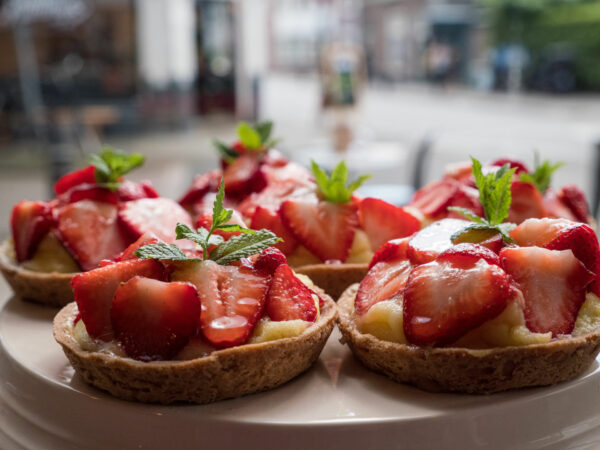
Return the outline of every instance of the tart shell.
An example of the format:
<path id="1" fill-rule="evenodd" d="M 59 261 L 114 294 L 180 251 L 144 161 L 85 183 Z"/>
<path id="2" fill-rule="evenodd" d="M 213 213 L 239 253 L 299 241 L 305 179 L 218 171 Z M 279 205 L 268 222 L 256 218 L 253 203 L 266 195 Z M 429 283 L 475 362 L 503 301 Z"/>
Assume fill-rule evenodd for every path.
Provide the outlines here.
<path id="1" fill-rule="evenodd" d="M 591 365 L 600 350 L 600 329 L 582 336 L 554 340 L 549 343 L 518 347 L 514 346 L 479 350 L 449 347 L 445 348 L 425 347 L 383 341 L 369 334 L 359 333 L 352 316 L 353 307 L 358 285 L 352 285 L 346 290 L 338 301 L 338 324 L 342 334 L 341 342 L 348 344 L 356 358 L 368 368 L 385 375 L 397 382 L 412 384 L 421 389 L 434 392 L 458 392 L 474 394 L 488 394 L 518 388 L 549 385 L 575 378 Z"/>
<path id="2" fill-rule="evenodd" d="M 334 299 L 338 299 L 346 289 L 349 286 L 355 283 L 359 283 L 366 275 L 368 270 L 368 263 L 360 264 L 354 263 L 352 264 L 320 264 L 306 265 L 293 268 L 295 272 L 308 276 L 316 286 L 318 286 Z"/>
<path id="3" fill-rule="evenodd" d="M 0 246 L 0 270 L 6 280 L 13 290 L 15 295 L 20 298 L 51 306 L 58 307 L 66 305 L 74 300 L 73 294 L 70 283 L 72 278 L 76 273 L 62 273 L 54 272 L 48 273 L 31 271 L 20 267 L 10 258 L 8 241 L 4 241 Z"/>
<path id="4" fill-rule="evenodd" d="M 331 298 L 319 292 L 325 302 L 318 321 L 298 336 L 255 344 L 248 344 L 216 351 L 204 357 L 186 361 L 166 361 L 144 362 L 99 352 L 91 352 L 83 350 L 73 336 L 73 319 L 78 311 L 75 302 L 65 306 L 55 317 L 53 325 L 54 336 L 78 374 L 88 383 L 122 399 L 150 403 L 169 404 L 175 402 L 184 402 L 202 404 L 259 392 L 279 386 L 307 370 L 318 358 L 333 328 L 337 312 L 336 306 Z"/>

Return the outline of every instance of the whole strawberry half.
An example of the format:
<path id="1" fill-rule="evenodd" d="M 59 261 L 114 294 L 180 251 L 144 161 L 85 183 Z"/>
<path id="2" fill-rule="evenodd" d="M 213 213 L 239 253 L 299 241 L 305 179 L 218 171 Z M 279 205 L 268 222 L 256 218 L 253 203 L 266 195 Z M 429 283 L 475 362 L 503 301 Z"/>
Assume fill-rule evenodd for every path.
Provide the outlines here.
<path id="1" fill-rule="evenodd" d="M 96 184 L 95 171 L 95 167 L 91 165 L 84 168 L 67 174 L 61 177 L 56 183 L 54 187 L 54 190 L 57 196 L 63 194 L 76 186 L 83 184 L 93 185 Z"/>
<path id="2" fill-rule="evenodd" d="M 104 259 L 113 259 L 123 251 L 132 240 L 123 233 L 117 222 L 117 206 L 112 204 L 96 202 L 89 200 L 83 200 L 55 209 L 55 217 L 57 234 L 61 242 L 79 264 L 84 271 L 90 270 L 98 266 L 99 262 Z"/>
<path id="3" fill-rule="evenodd" d="M 261 206 L 256 206 L 251 221 L 250 228 L 255 230 L 266 229 L 270 230 L 283 240 L 283 241 L 274 246 L 286 255 L 290 255 L 295 250 L 298 245 L 298 243 L 294 236 L 283 223 L 281 218 L 277 210 L 268 209 Z"/>
<path id="4" fill-rule="evenodd" d="M 43 202 L 36 202 L 24 200 L 16 204 L 12 209 L 10 221 L 14 248 L 17 262 L 22 262 L 32 258 L 40 242 L 48 232 L 53 225 L 52 212 L 50 204 Z"/>
<path id="5" fill-rule="evenodd" d="M 419 345 L 444 345 L 449 344 L 486 321 L 495 317 L 503 311 L 508 302 L 510 282 L 508 275 L 498 266 L 488 264 L 483 258 L 467 267 L 463 265 L 457 266 L 447 261 L 435 261 L 414 268 L 410 274 L 404 292 L 404 331 L 409 343 Z"/>
<path id="6" fill-rule="evenodd" d="M 420 230 L 409 240 L 408 245 L 407 254 L 410 261 L 414 264 L 423 264 L 434 260 L 439 254 L 453 245 L 451 238 L 453 234 L 463 229 L 471 223 L 465 220 L 448 218 L 436 222 Z"/>
<path id="7" fill-rule="evenodd" d="M 135 359 L 143 361 L 166 360 L 172 359 L 187 343 L 190 337 L 196 333 L 200 311 L 200 303 L 195 286 L 189 283 L 179 282 L 165 282 L 149 278 L 136 276 L 117 287 L 110 311 L 111 324 L 116 338 L 124 349 L 127 355 Z"/>
<path id="8" fill-rule="evenodd" d="M 553 336 L 571 333 L 580 307 L 585 300 L 586 288 L 595 277 L 570 250 L 559 251 L 536 247 L 515 247 L 503 249 L 500 253 L 500 257 L 503 268 L 509 273 L 518 285 L 524 296 L 525 305 L 524 312 L 527 326 L 531 331 L 541 333 L 552 332 Z"/>
<path id="9" fill-rule="evenodd" d="M 391 204 L 379 199 L 373 198 L 365 198 L 360 201 L 358 210 L 360 227 L 365 231 L 371 244 L 371 248 L 377 249 L 386 242 L 393 239 L 406 237 L 419 230 L 421 225 L 420 220 L 402 208 Z"/>
<path id="10" fill-rule="evenodd" d="M 118 216 L 119 222 L 130 236 L 135 239 L 148 232 L 154 233 L 159 239 L 167 243 L 174 243 L 176 239 L 176 235 L 175 230 L 177 223 L 181 222 L 191 227 L 193 226 L 190 215 L 177 203 L 172 200 L 165 198 L 146 198 L 122 203 L 119 207 Z"/>
<path id="11" fill-rule="evenodd" d="M 317 319 L 317 308 L 313 296 L 314 292 L 301 282 L 295 275 L 291 268 L 286 264 L 281 264 L 276 269 L 273 275 L 266 300 L 266 312 L 270 319 L 274 321 L 296 320 L 298 319 L 306 321 L 313 322 Z"/>
<path id="12" fill-rule="evenodd" d="M 529 218 L 541 218 L 547 216 L 542 196 L 536 187 L 531 183 L 520 181 L 513 181 L 511 185 L 511 193 L 512 199 L 508 215 L 507 222 L 512 222 L 518 224 Z"/>
<path id="13" fill-rule="evenodd" d="M 358 224 L 357 206 L 353 202 L 345 203 L 335 203 L 309 198 L 287 200 L 281 204 L 280 215 L 283 223 L 299 242 L 324 262 L 331 261 L 339 261 L 344 262 L 348 256 Z"/>
<path id="14" fill-rule="evenodd" d="M 120 285 L 133 277 L 138 276 L 162 280 L 165 276 L 163 267 L 157 260 L 128 260 L 105 266 L 91 271 L 78 274 L 72 278 L 71 285 L 78 308 L 87 331 L 91 337 L 108 341 L 113 337 L 110 316 L 110 311 L 115 292 Z"/>
<path id="15" fill-rule="evenodd" d="M 224 348 L 243 344 L 247 341 L 263 311 L 265 303 L 265 298 L 269 284 L 269 275 L 258 272 L 246 266 L 222 266 L 212 261 L 203 261 L 192 266 L 182 277 L 190 281 L 197 287 L 202 306 L 200 318 L 200 325 L 202 333 L 209 342 L 217 347 Z"/>

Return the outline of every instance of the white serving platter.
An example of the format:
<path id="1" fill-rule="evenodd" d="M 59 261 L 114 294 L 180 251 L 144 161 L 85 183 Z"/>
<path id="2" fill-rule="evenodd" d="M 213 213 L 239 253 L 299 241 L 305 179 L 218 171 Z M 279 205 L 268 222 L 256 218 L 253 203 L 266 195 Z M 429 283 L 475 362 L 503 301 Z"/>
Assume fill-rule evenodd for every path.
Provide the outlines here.
<path id="1" fill-rule="evenodd" d="M 311 370 L 278 389 L 241 398 L 207 405 L 183 405 L 165 406 L 133 403 L 120 400 L 87 385 L 74 372 L 52 334 L 51 321 L 57 310 L 10 298 L 3 305 L 0 316 L 0 446 L 2 450 L 25 449 L 37 450 L 100 449 L 304 449 L 452 449 L 596 449 L 600 448 L 600 368 L 598 361 L 578 379 L 551 387 L 523 390 L 486 396 L 427 393 L 412 387 L 398 384 L 367 370 L 354 360 L 348 348 L 340 344 L 337 329 L 331 336 L 319 360 Z"/>

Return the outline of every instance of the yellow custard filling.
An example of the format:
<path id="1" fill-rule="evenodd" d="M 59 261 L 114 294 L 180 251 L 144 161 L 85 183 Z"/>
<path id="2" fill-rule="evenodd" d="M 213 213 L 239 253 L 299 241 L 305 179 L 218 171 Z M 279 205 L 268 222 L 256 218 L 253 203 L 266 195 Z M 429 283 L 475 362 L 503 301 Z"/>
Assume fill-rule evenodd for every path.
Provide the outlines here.
<path id="1" fill-rule="evenodd" d="M 72 273 L 80 271 L 79 267 L 75 261 L 53 233 L 48 233 L 40 242 L 36 251 L 32 258 L 20 264 L 22 268 L 32 271 L 50 273 L 54 272 L 59 273 Z M 14 247 L 11 239 L 9 252 L 12 260 L 16 261 L 14 254 Z"/>
<path id="2" fill-rule="evenodd" d="M 374 253 L 371 247 L 367 234 L 362 229 L 357 229 L 355 233 L 352 245 L 345 263 L 369 263 L 372 258 Z M 320 264 L 324 263 L 318 257 L 309 251 L 306 247 L 299 245 L 287 258 L 289 264 L 293 267 L 297 267 L 305 265 Z"/>

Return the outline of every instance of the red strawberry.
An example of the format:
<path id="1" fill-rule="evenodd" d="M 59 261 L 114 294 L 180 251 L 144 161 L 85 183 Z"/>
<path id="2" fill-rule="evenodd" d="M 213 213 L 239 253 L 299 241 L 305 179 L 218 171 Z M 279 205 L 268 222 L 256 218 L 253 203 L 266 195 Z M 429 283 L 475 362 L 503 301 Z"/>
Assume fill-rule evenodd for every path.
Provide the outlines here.
<path id="1" fill-rule="evenodd" d="M 580 307 L 585 300 L 586 288 L 595 276 L 569 250 L 559 251 L 535 247 L 513 247 L 503 249 L 500 253 L 500 259 L 504 268 L 516 282 L 523 293 L 525 304 L 524 313 L 527 327 L 532 331 L 541 333 L 552 332 L 553 336 L 571 333 Z"/>
<path id="2" fill-rule="evenodd" d="M 144 181 L 137 183 L 131 181 L 125 180 L 119 186 L 117 190 L 117 194 L 120 201 L 128 201 L 141 199 L 146 198 L 157 198 L 160 196 L 149 181 Z"/>
<path id="3" fill-rule="evenodd" d="M 525 164 L 520 161 L 507 158 L 498 159 L 491 163 L 492 166 L 496 166 L 501 167 L 508 163 L 510 168 L 516 168 L 515 174 L 524 173 L 529 173 L 529 171 Z"/>
<path id="4" fill-rule="evenodd" d="M 445 261 L 449 262 L 458 267 L 467 268 L 475 264 L 480 259 L 485 260 L 488 264 L 500 266 L 500 261 L 498 255 L 491 250 L 481 245 L 469 243 L 460 243 L 462 244 L 455 245 L 444 251 L 437 257 L 437 261 L 441 262 Z"/>
<path id="5" fill-rule="evenodd" d="M 510 292 L 510 281 L 508 276 L 499 266 L 487 264 L 484 259 L 480 259 L 468 268 L 454 266 L 451 262 L 436 261 L 417 267 L 411 272 L 404 291 L 404 331 L 407 339 L 410 343 L 418 345 L 445 345 L 451 343 L 476 327 L 500 314 L 506 306 Z"/>
<path id="6" fill-rule="evenodd" d="M 287 200 L 281 204 L 280 213 L 283 223 L 299 242 L 324 262 L 336 260 L 344 262 L 348 256 L 354 237 L 355 231 L 358 226 L 357 206 L 353 203 L 335 203 L 305 199 L 299 200 Z"/>
<path id="7" fill-rule="evenodd" d="M 222 175 L 221 171 L 216 170 L 202 174 L 196 177 L 187 193 L 183 196 L 179 202 L 182 206 L 186 208 L 190 207 L 196 203 L 202 201 L 206 194 L 210 192 L 217 192 Z"/>
<path id="8" fill-rule="evenodd" d="M 458 181 L 462 184 L 473 185 L 474 179 L 472 173 L 472 161 L 465 161 L 448 165 L 445 168 L 444 178 L 450 178 Z"/>
<path id="9" fill-rule="evenodd" d="M 108 341 L 112 339 L 112 329 L 110 319 L 110 310 L 115 292 L 120 284 L 136 276 L 140 276 L 157 279 L 164 279 L 164 268 L 157 260 L 130 260 L 112 264 L 101 268 L 75 275 L 72 279 L 71 284 L 75 300 L 77 304 L 88 333 L 92 337 Z"/>
<path id="10" fill-rule="evenodd" d="M 394 260 L 407 259 L 407 254 L 408 244 L 410 237 L 402 238 L 391 240 L 383 244 L 374 254 L 369 264 L 369 269 L 379 262 L 384 261 L 390 261 Z"/>
<path id="11" fill-rule="evenodd" d="M 115 336 L 129 357 L 143 361 L 170 360 L 188 343 L 190 337 L 196 333 L 200 312 L 200 303 L 196 289 L 192 284 L 183 282 L 167 282 L 136 276 L 117 287 L 110 312 L 111 322 Z"/>
<path id="12" fill-rule="evenodd" d="M 245 155 L 237 158 L 224 170 L 223 176 L 225 184 L 225 188 L 227 195 L 234 197 L 244 197 L 252 192 L 257 192 L 261 190 L 267 185 L 264 173 L 260 169 L 260 161 L 255 155 Z"/>
<path id="13" fill-rule="evenodd" d="M 128 246 L 125 250 L 114 259 L 115 262 L 124 261 L 134 259 L 140 259 L 134 254 L 138 249 L 146 245 L 155 244 L 159 243 L 161 241 L 152 233 L 145 233 L 134 242 Z"/>
<path id="14" fill-rule="evenodd" d="M 212 261 L 205 261 L 199 264 L 193 282 L 197 286 L 202 308 L 200 318 L 201 329 L 204 336 L 209 342 L 218 347 L 230 347 L 245 343 L 250 336 L 263 310 L 270 277 L 260 273 L 246 266 L 221 266 Z"/>
<path id="15" fill-rule="evenodd" d="M 50 204 L 43 202 L 37 202 L 22 200 L 13 207 L 10 220 L 13 240 L 17 262 L 22 262 L 32 258 L 40 242 L 52 227 L 53 223 Z"/>
<path id="16" fill-rule="evenodd" d="M 427 185 L 417 191 L 409 205 L 417 208 L 425 215 L 431 217 L 435 217 L 445 213 L 447 207 L 460 188 L 461 183 L 451 178 L 447 178 L 440 181 L 434 182 Z"/>
<path id="17" fill-rule="evenodd" d="M 566 250 L 570 249 L 577 258 L 585 265 L 587 269 L 596 274 L 600 274 L 600 247 L 594 230 L 585 224 L 577 223 L 572 226 L 560 230 L 555 237 L 543 246 L 551 250 Z"/>
<path id="18" fill-rule="evenodd" d="M 84 271 L 94 269 L 102 259 L 113 259 L 123 251 L 131 241 L 124 236 L 117 222 L 117 206 L 111 204 L 95 202 L 87 199 L 58 208 L 55 212 L 56 225 L 59 239 L 79 264 Z"/>
<path id="19" fill-rule="evenodd" d="M 531 183 L 519 181 L 513 181 L 511 185 L 511 190 L 512 200 L 509 211 L 507 222 L 520 223 L 529 218 L 538 218 L 545 217 L 547 213 L 544 207 L 542 196 L 535 186 Z"/>
<path id="20" fill-rule="evenodd" d="M 575 185 L 568 185 L 561 188 L 558 193 L 558 198 L 569 208 L 576 218 L 579 221 L 587 223 L 589 219 L 590 213 L 584 193 Z"/>
<path id="21" fill-rule="evenodd" d="M 478 243 L 480 245 L 489 249 L 495 253 L 498 254 L 502 248 L 503 248 L 507 245 L 499 233 Z"/>
<path id="22" fill-rule="evenodd" d="M 316 321 L 318 312 L 313 296 L 314 292 L 301 282 L 295 275 L 289 265 L 285 264 L 281 264 L 275 270 L 267 296 L 266 301 L 266 313 L 272 321 L 301 320 L 312 322 Z"/>
<path id="23" fill-rule="evenodd" d="M 573 213 L 569 207 L 559 198 L 556 192 L 553 188 L 549 187 L 544 194 L 543 199 L 544 208 L 546 209 L 548 216 L 555 218 L 564 218 L 573 221 L 577 221 L 577 217 Z"/>
<path id="24" fill-rule="evenodd" d="M 56 183 L 54 187 L 55 193 L 59 196 L 74 187 L 83 184 L 96 184 L 95 173 L 95 167 L 90 165 L 84 168 L 67 174 L 61 177 Z"/>
<path id="25" fill-rule="evenodd" d="M 564 219 L 541 218 L 541 219 L 532 218 L 524 221 L 510 232 L 510 237 L 515 240 L 518 245 L 523 246 L 544 246 L 556 237 L 561 230 L 575 225 L 575 222 Z"/>
<path id="26" fill-rule="evenodd" d="M 434 260 L 439 254 L 453 245 L 451 238 L 452 235 L 468 226 L 471 222 L 464 220 L 447 218 L 434 223 L 416 233 L 409 241 L 407 253 L 408 257 L 413 264 L 423 264 Z"/>
<path id="27" fill-rule="evenodd" d="M 284 225 L 278 212 L 257 205 L 252 216 L 250 228 L 255 230 L 266 229 L 270 230 L 284 241 L 279 243 L 275 246 L 286 255 L 291 254 L 297 247 L 298 243 L 294 236 Z"/>
<path id="28" fill-rule="evenodd" d="M 277 182 L 269 185 L 259 192 L 252 193 L 248 196 L 239 204 L 238 209 L 245 217 L 253 217 L 256 207 L 259 206 L 269 209 L 273 211 L 278 211 L 282 203 L 289 198 L 296 197 L 296 194 L 299 189 L 299 185 L 294 182 L 289 182 L 281 183 Z"/>
<path id="29" fill-rule="evenodd" d="M 90 200 L 98 202 L 114 204 L 115 206 L 118 202 L 118 198 L 117 195 L 108 189 L 94 184 L 81 184 L 74 187 L 58 197 L 61 205 L 62 204 L 74 203 L 83 200 Z"/>
<path id="30" fill-rule="evenodd" d="M 468 210 L 481 217 L 484 216 L 483 208 L 479 200 L 479 195 L 478 190 L 470 186 L 462 185 L 453 196 L 447 206 L 448 207 L 460 207 Z M 448 217 L 463 219 L 464 217 L 460 214 L 453 211 L 448 211 Z"/>
<path id="31" fill-rule="evenodd" d="M 120 205 L 118 213 L 119 221 L 129 235 L 136 239 L 146 232 L 152 232 L 161 240 L 170 244 L 175 242 L 176 238 L 175 228 L 178 222 L 183 223 L 191 227 L 193 226 L 191 218 L 187 212 L 177 203 L 172 200 L 165 198 L 147 198 L 126 202 Z"/>
<path id="32" fill-rule="evenodd" d="M 213 222 L 212 213 L 211 211 L 200 216 L 196 221 L 196 228 L 205 228 L 210 231 Z M 234 224 L 246 228 L 246 225 L 241 216 L 237 211 L 234 211 L 231 219 L 226 224 Z M 242 234 L 241 232 L 230 232 L 222 230 L 215 230 L 213 234 L 220 235 L 226 240 L 230 239 L 231 237 L 236 236 Z"/>
<path id="33" fill-rule="evenodd" d="M 287 259 L 281 251 L 274 247 L 268 247 L 262 251 L 254 263 L 254 267 L 257 271 L 272 275 L 279 266 L 283 264 L 287 264 Z"/>
<path id="34" fill-rule="evenodd" d="M 312 179 L 312 175 L 307 169 L 300 165 L 292 162 L 278 163 L 278 159 L 274 161 L 265 157 L 265 163 L 261 168 L 264 173 L 268 186 L 274 183 L 279 184 L 293 184 L 299 186 L 308 186 L 313 183 Z"/>
<path id="35" fill-rule="evenodd" d="M 366 198 L 359 202 L 359 220 L 360 226 L 366 233 L 369 238 L 371 244 L 371 248 L 377 249 L 386 242 L 392 239 L 405 237 L 411 235 L 420 229 L 420 220 L 400 207 L 395 206 L 382 200 L 374 198 Z"/>

